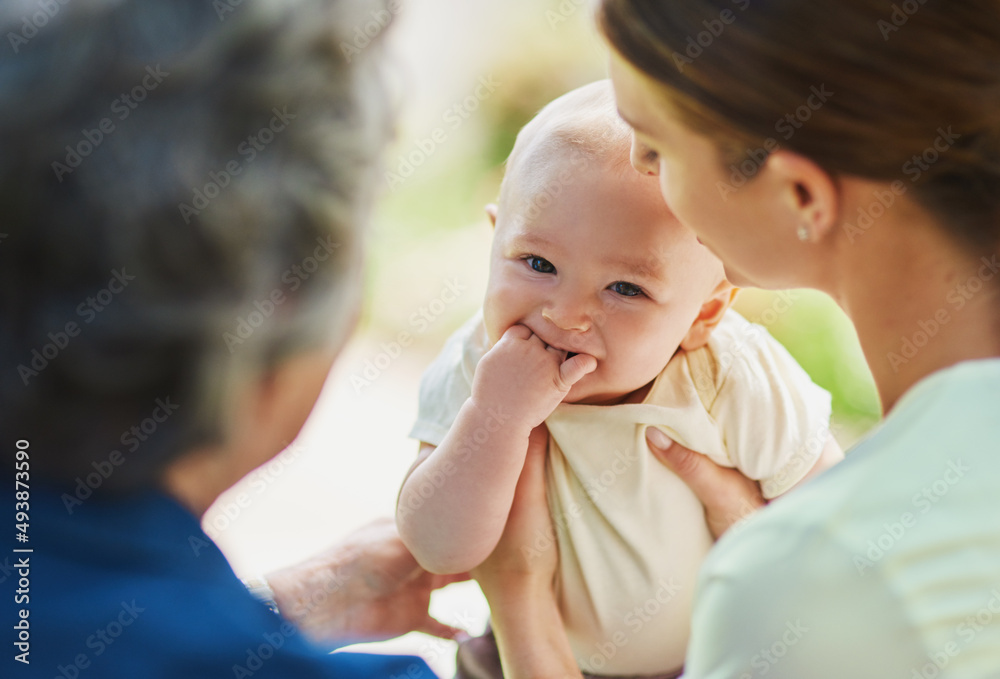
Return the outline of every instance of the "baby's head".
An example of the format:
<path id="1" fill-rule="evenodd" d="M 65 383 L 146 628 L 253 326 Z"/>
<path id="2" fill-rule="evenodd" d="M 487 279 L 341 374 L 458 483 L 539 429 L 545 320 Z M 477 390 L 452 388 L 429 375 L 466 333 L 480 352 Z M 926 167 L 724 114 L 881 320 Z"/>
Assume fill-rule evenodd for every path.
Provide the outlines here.
<path id="1" fill-rule="evenodd" d="M 486 208 L 495 226 L 484 318 L 491 344 L 513 325 L 523 324 L 548 345 L 566 352 L 593 354 L 598 367 L 574 386 L 564 401 L 605 404 L 638 398 L 679 348 L 690 350 L 703 346 L 730 303 L 733 289 L 725 279 L 722 264 L 669 212 L 661 196 L 657 178 L 638 174 L 629 163 L 631 129 L 618 117 L 609 80 L 583 86 L 553 101 L 520 131 L 508 162 L 498 205 Z"/>

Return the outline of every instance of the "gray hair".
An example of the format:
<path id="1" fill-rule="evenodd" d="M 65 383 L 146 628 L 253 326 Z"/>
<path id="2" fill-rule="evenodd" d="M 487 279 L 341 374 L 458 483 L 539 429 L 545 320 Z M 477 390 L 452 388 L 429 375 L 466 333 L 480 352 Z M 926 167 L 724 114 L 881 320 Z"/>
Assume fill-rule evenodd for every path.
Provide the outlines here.
<path id="1" fill-rule="evenodd" d="M 152 484 L 169 461 L 193 446 L 225 438 L 223 427 L 240 383 L 292 353 L 341 341 L 358 304 L 363 225 L 368 221 L 380 155 L 391 131 L 391 115 L 380 69 L 378 35 L 357 44 L 358 26 L 387 26 L 391 12 L 378 0 L 282 0 L 226 1 L 75 0 L 51 5 L 43 18 L 36 3 L 3 3 L 0 30 L 12 52 L 0 58 L 0 320 L 0 430 L 6 443 L 22 438 L 31 442 L 33 471 L 55 482 L 71 482 L 92 472 L 117 449 L 126 463 L 102 484 L 108 489 L 130 489 Z M 159 398 L 177 405 L 168 417 L 151 417 Z M 126 436 L 145 421 L 155 422 L 153 434 Z"/>

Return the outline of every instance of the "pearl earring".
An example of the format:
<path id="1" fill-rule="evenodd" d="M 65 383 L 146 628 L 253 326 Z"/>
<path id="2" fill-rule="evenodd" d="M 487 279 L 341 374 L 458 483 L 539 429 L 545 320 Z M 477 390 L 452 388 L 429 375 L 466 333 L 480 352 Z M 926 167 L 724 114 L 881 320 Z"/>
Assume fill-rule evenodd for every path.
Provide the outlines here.
<path id="1" fill-rule="evenodd" d="M 810 240 L 810 233 L 808 227 L 804 224 L 798 226 L 797 235 L 799 240 L 804 242 Z"/>

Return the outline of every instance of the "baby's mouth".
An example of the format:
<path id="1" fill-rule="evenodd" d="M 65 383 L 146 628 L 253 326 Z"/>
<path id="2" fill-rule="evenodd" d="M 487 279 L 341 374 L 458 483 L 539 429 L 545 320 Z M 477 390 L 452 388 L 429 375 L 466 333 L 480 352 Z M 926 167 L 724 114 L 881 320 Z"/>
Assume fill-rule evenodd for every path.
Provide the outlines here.
<path id="1" fill-rule="evenodd" d="M 582 353 L 578 351 L 571 351 L 563 347 L 547 343 L 543 338 L 543 343 L 545 343 L 546 348 L 554 350 L 559 352 L 562 356 L 562 362 L 569 359 Z"/>

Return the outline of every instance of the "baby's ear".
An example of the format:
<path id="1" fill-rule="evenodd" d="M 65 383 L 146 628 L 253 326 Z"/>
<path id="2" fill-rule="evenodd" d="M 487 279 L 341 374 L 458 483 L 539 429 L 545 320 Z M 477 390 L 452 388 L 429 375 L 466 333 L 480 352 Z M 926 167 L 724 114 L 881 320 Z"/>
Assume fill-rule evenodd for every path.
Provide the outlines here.
<path id="1" fill-rule="evenodd" d="M 716 287 L 702 306 L 697 317 L 680 345 L 683 350 L 692 351 L 701 348 L 706 344 L 711 333 L 720 322 L 731 305 L 734 298 L 739 289 L 735 287 L 727 280 L 723 279 Z"/>
<path id="2" fill-rule="evenodd" d="M 498 206 L 494 203 L 490 203 L 485 206 L 485 211 L 490 221 L 492 227 L 495 228 L 496 224 L 497 217 L 498 211 Z"/>

